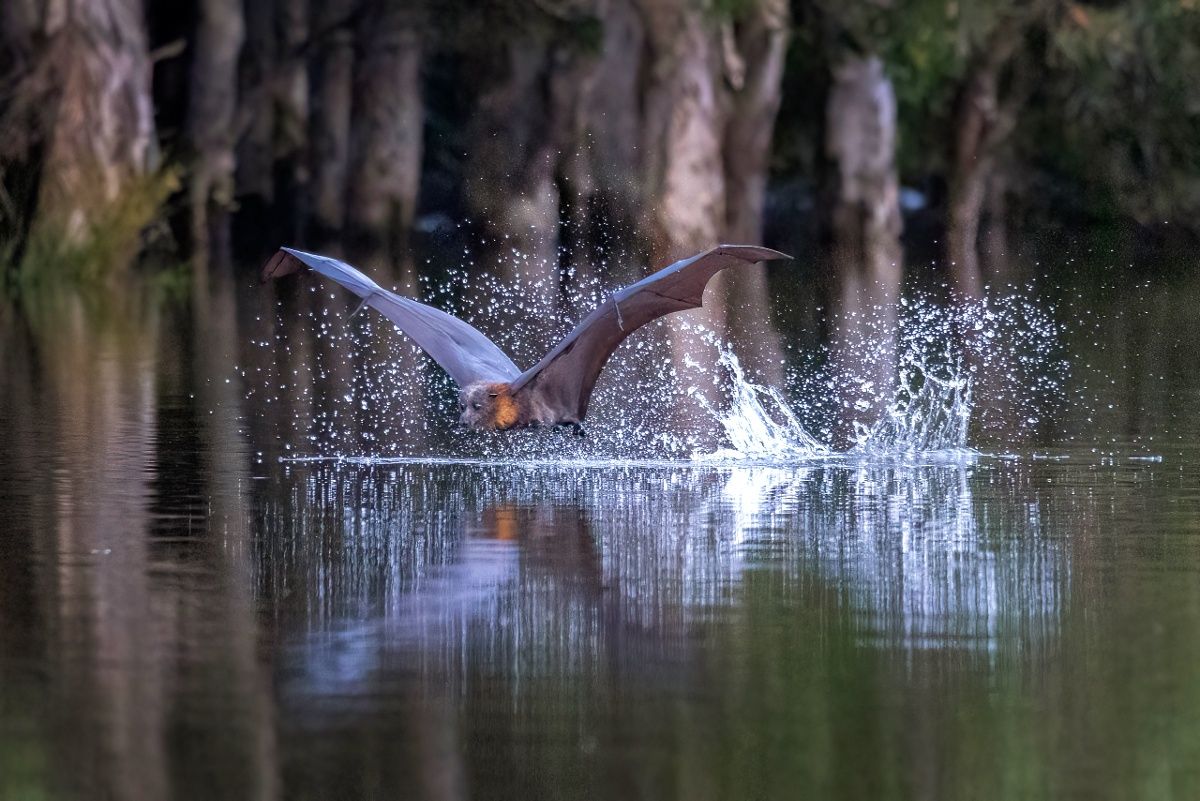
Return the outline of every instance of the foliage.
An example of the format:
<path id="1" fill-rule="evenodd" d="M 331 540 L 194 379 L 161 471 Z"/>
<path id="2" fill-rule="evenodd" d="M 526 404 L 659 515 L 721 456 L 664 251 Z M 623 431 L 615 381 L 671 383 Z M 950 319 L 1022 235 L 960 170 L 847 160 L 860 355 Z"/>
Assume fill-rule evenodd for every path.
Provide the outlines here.
<path id="1" fill-rule="evenodd" d="M 1200 4 L 1192 0 L 1148 0 L 1113 5 L 1073 5 L 1066 24 L 1054 34 L 1049 76 L 1036 105 L 1039 120 L 1025 144 L 1027 159 L 1074 188 L 1085 210 L 1093 214 L 1128 216 L 1143 224 L 1174 220 L 1196 228 L 1200 216 L 1200 88 L 1194 76 L 1200 75 Z"/>
<path id="2" fill-rule="evenodd" d="M 35 221 L 23 254 L 17 266 L 17 282 L 23 285 L 66 281 L 84 284 L 99 283 L 128 264 L 138 254 L 143 234 L 160 215 L 167 198 L 179 188 L 179 173 L 173 169 L 166 169 L 134 181 L 112 202 L 98 203 L 92 219 L 81 232 L 69 232 L 69 222 L 52 216 Z"/>

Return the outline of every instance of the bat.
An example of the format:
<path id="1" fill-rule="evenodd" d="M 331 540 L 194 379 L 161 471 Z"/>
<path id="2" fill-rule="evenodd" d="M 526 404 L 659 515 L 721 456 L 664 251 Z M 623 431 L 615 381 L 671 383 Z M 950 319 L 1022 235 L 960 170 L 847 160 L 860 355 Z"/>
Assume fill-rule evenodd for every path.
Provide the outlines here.
<path id="1" fill-rule="evenodd" d="M 433 358 L 459 386 L 460 423 L 476 430 L 506 430 L 533 426 L 568 425 L 581 432 L 595 382 L 613 352 L 627 336 L 646 324 L 671 313 L 702 306 L 703 291 L 713 275 L 726 268 L 792 257 L 768 248 L 743 245 L 720 245 L 690 258 L 680 260 L 612 294 L 533 366 L 523 372 L 499 347 L 469 323 L 430 306 L 388 291 L 352 266 L 330 257 L 283 247 L 263 266 L 262 281 L 274 280 L 307 268 L 340 284 L 362 299 L 355 313 L 366 305 L 378 310 Z"/>

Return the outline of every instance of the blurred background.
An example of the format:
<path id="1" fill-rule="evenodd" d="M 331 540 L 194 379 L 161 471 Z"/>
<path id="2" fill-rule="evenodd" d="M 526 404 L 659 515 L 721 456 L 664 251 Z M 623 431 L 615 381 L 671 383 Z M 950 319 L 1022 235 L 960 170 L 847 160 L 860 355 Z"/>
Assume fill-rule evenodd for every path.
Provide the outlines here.
<path id="1" fill-rule="evenodd" d="M 99 278 L 125 269 L 136 254 L 199 263 L 232 253 L 251 261 L 281 243 L 341 248 L 354 257 L 410 270 L 421 239 L 467 221 L 475 238 L 491 238 L 531 259 L 555 285 L 563 267 L 593 265 L 600 248 L 615 242 L 657 264 L 724 240 L 766 241 L 822 257 L 835 296 L 846 282 L 893 281 L 905 246 L 911 263 L 930 264 L 967 293 L 1012 269 L 1019 234 L 1069 232 L 1053 244 L 1086 240 L 1143 249 L 1192 242 L 1200 227 L 1200 8 L 1196 0 L 856 0 L 264 0 L 6 0 L 0 12 L 0 257 L 9 283 Z M 754 279 L 728 291 L 761 294 Z"/>

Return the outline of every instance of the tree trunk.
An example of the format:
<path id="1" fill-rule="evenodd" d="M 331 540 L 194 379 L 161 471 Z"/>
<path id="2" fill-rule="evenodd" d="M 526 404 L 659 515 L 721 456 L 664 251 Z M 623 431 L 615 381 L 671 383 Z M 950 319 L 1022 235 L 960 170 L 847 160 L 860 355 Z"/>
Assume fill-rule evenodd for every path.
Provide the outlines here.
<path id="1" fill-rule="evenodd" d="M 0 9 L 0 55 L 20 77 L 0 106 L 0 178 L 4 183 L 6 207 L 0 207 L 0 219 L 20 238 L 40 226 L 54 239 L 79 244 L 117 233 L 131 246 L 148 212 L 132 220 L 121 211 L 135 189 L 157 166 L 158 158 L 150 86 L 150 70 L 141 0 L 97 0 L 87 3 L 58 3 L 47 0 L 7 0 Z"/>
<path id="2" fill-rule="evenodd" d="M 685 0 L 670 3 L 640 0 L 651 57 L 645 71 L 651 78 L 643 96 L 643 166 L 648 237 L 653 265 L 657 267 L 718 244 L 727 223 L 726 190 L 723 145 L 727 106 L 719 84 L 722 66 L 719 32 L 707 10 Z M 670 318 L 668 324 L 671 352 L 682 383 L 698 390 L 711 408 L 720 404 L 716 383 L 705 371 L 686 368 L 700 348 L 689 329 L 698 324 L 721 338 L 725 329 L 723 274 L 717 275 L 707 291 L 710 302 L 684 319 Z M 686 427 L 692 422 L 681 408 L 678 424 Z"/>
<path id="3" fill-rule="evenodd" d="M 313 209 L 314 237 L 318 242 L 339 236 L 343 228 L 349 164 L 354 58 L 354 36 L 348 20 L 354 5 L 353 0 L 331 0 L 322 6 L 325 15 L 318 20 L 318 28 L 337 25 L 323 40 L 314 64 L 312 117 Z"/>
<path id="4" fill-rule="evenodd" d="M 246 3 L 245 10 L 245 46 L 240 62 L 238 95 L 241 106 L 238 117 L 245 130 L 236 147 L 236 187 L 241 204 L 269 206 L 274 200 L 273 163 L 274 107 L 270 102 L 265 102 L 264 85 L 271 80 L 279 56 L 276 32 L 276 9 L 272 2 Z"/>
<path id="5" fill-rule="evenodd" d="M 835 68 L 827 108 L 825 147 L 828 170 L 825 190 L 829 213 L 826 232 L 830 237 L 830 340 L 832 367 L 840 386 L 842 407 L 851 411 L 845 423 L 870 422 L 891 398 L 896 350 L 897 303 L 902 272 L 900 240 L 901 222 L 895 161 L 896 105 L 892 85 L 877 57 L 849 56 Z"/>
<path id="6" fill-rule="evenodd" d="M 759 0 L 736 36 L 736 68 L 726 65 L 736 87 L 724 144 L 727 218 L 723 240 L 730 242 L 756 244 L 762 240 L 764 208 L 773 131 L 782 96 L 782 80 L 789 37 L 789 9 L 786 0 Z M 730 273 L 726 279 L 728 315 L 735 319 L 743 346 L 739 350 L 747 366 L 772 386 L 784 385 L 783 350 L 779 334 L 771 321 L 771 306 L 765 266 L 759 265 Z"/>
<path id="7" fill-rule="evenodd" d="M 645 70 L 650 77 L 643 96 L 643 168 L 650 248 L 656 263 L 679 259 L 716 243 L 726 223 L 725 184 L 722 142 L 726 110 L 716 80 L 720 70 L 720 47 L 714 26 L 704 10 L 686 1 L 665 2 L 640 0 L 651 56 Z"/>
<path id="8" fill-rule="evenodd" d="M 1032 79 L 1018 53 L 1029 28 L 1051 9 L 1049 3 L 1035 2 L 1024 8 L 1023 13 L 1015 12 L 1001 19 L 969 66 L 957 99 L 947 216 L 947 253 L 952 283 L 964 294 L 973 297 L 981 294 L 984 280 L 979 257 L 981 221 L 991 190 L 989 185 L 1001 149 L 1015 128 L 1019 111 L 1032 89 Z M 1006 92 L 1001 96 L 1001 74 L 1009 72 Z"/>
<path id="9" fill-rule="evenodd" d="M 193 247 L 200 253 L 207 252 L 210 238 L 224 222 L 233 203 L 235 159 L 234 154 L 239 59 L 245 28 L 240 0 L 200 0 L 199 19 L 193 50 L 192 76 L 187 124 L 187 138 L 192 150 L 193 161 L 189 179 L 189 196 L 192 219 Z"/>
<path id="10" fill-rule="evenodd" d="M 984 268 L 991 276 L 1006 276 L 1010 274 L 1012 267 L 1009 250 L 1008 231 L 1008 205 L 1009 179 L 1008 166 L 1002 159 L 994 165 L 988 185 L 988 190 L 983 211 L 983 227 L 980 248 L 984 263 Z"/>
<path id="11" fill-rule="evenodd" d="M 381 4 L 376 13 L 366 18 L 362 38 L 362 57 L 358 72 L 352 140 L 352 176 L 349 186 L 347 227 L 352 251 L 386 252 L 393 258 L 408 258 L 407 244 L 416 211 L 420 183 L 424 118 L 421 88 L 421 33 L 414 12 L 395 0 Z"/>
<path id="12" fill-rule="evenodd" d="M 470 136 L 472 151 L 467 170 L 467 203 L 495 241 L 506 266 L 516 266 L 509 251 L 516 251 L 524 265 L 524 279 L 539 285 L 543 301 L 553 302 L 559 290 L 557 249 L 559 230 L 560 199 L 556 179 L 560 152 L 554 96 L 551 91 L 554 45 L 520 38 L 507 44 L 499 60 L 504 65 L 502 74 L 479 98 Z"/>
<path id="13" fill-rule="evenodd" d="M 959 101 L 947 214 L 947 254 L 952 282 L 956 289 L 971 297 L 978 296 L 982 290 L 983 281 L 978 252 L 980 224 L 983 208 L 988 192 L 988 181 L 994 162 L 994 133 L 998 110 L 996 69 L 989 63 L 985 63 L 971 73 Z"/>
<path id="14" fill-rule="evenodd" d="M 587 174 L 588 184 L 585 189 L 578 178 L 576 195 L 587 209 L 590 225 L 595 231 L 589 232 L 588 243 L 592 249 L 612 241 L 622 244 L 632 243 L 641 221 L 641 177 L 640 173 L 641 113 L 639 94 L 645 44 L 645 31 L 634 0 L 606 0 L 597 4 L 603 20 L 604 39 L 587 93 L 582 102 L 585 119 L 576 143 L 576 153 L 583 155 L 576 172 Z"/>
<path id="15" fill-rule="evenodd" d="M 307 65 L 302 51 L 310 36 L 308 0 L 276 0 L 280 49 L 277 70 L 279 81 L 274 94 L 275 120 L 273 142 L 273 164 L 276 219 L 285 222 L 289 238 L 296 236 L 308 209 L 310 169 L 308 161 L 309 84 Z"/>
<path id="16" fill-rule="evenodd" d="M 295 240 L 307 215 L 308 179 L 307 153 L 309 108 L 307 65 L 304 56 L 309 34 L 307 0 L 274 0 L 273 2 L 246 3 L 246 37 L 240 61 L 239 107 L 235 126 L 236 146 L 236 182 L 241 230 L 248 235 L 246 244 L 256 247 L 265 239 Z"/>

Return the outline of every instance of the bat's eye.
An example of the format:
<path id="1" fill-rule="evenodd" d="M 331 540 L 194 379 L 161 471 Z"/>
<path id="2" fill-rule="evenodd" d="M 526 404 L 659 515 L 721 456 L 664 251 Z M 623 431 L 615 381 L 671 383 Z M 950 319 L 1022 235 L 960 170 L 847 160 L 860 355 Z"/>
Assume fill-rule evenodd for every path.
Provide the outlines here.
<path id="1" fill-rule="evenodd" d="M 498 397 L 498 393 L 489 393 L 489 397 L 492 398 L 496 398 Z"/>
<path id="2" fill-rule="evenodd" d="M 482 407 L 483 406 L 479 403 L 472 403 L 472 408 L 477 411 L 481 409 Z"/>

